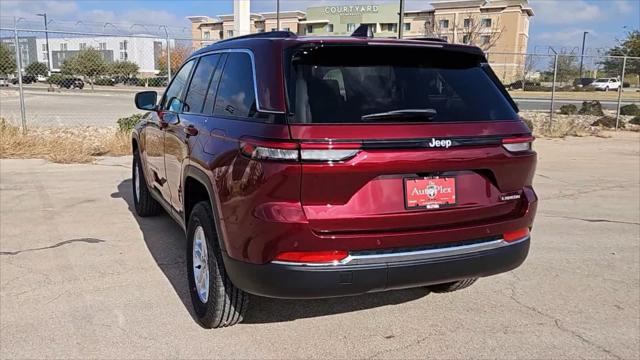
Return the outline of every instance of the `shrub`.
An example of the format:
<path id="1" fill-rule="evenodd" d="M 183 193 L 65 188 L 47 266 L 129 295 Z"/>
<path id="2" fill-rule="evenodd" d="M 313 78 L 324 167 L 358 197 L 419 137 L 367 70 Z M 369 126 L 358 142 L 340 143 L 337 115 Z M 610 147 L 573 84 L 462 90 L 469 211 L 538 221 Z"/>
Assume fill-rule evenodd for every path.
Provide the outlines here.
<path id="1" fill-rule="evenodd" d="M 630 120 L 629 121 L 630 124 L 636 125 L 640 125 L 640 115 L 638 116 L 636 116 Z"/>
<path id="2" fill-rule="evenodd" d="M 612 117 L 606 116 L 605 116 L 590 124 L 593 126 L 599 126 L 607 128 L 615 128 L 616 126 L 616 119 Z M 619 123 L 619 127 L 621 128 L 625 128 L 625 124 L 624 121 L 620 120 Z"/>
<path id="3" fill-rule="evenodd" d="M 115 82 L 110 78 L 97 78 L 94 83 L 95 85 L 108 86 L 114 86 L 115 84 Z"/>
<path id="4" fill-rule="evenodd" d="M 635 116 L 640 116 L 640 109 L 637 105 L 633 104 L 629 104 L 629 105 L 622 106 L 620 109 L 620 114 L 622 115 Z"/>
<path id="5" fill-rule="evenodd" d="M 596 100 L 592 100 L 594 101 L 584 101 L 581 108 L 578 113 L 582 115 L 604 116 L 604 112 L 603 112 L 601 103 Z"/>
<path id="6" fill-rule="evenodd" d="M 167 78 L 165 77 L 156 77 L 148 79 L 148 86 L 155 87 L 162 87 L 167 86 Z"/>
<path id="7" fill-rule="evenodd" d="M 550 87 L 543 86 L 527 85 L 524 90 L 525 91 L 547 92 L 551 92 L 552 88 Z"/>
<path id="8" fill-rule="evenodd" d="M 51 84 L 57 85 L 61 85 L 60 84 L 64 78 L 67 78 L 64 75 L 56 73 L 52 73 L 48 78 L 48 82 Z"/>
<path id="9" fill-rule="evenodd" d="M 133 115 L 126 117 L 121 118 L 117 120 L 118 128 L 120 132 L 124 133 L 128 133 L 132 131 L 135 126 L 141 119 L 143 115 L 144 114 L 133 114 Z"/>
<path id="10" fill-rule="evenodd" d="M 48 67 L 45 63 L 37 62 L 32 62 L 32 63 L 28 65 L 25 69 L 25 73 L 29 75 L 37 76 L 39 75 L 44 76 L 46 75 L 48 71 Z"/>
<path id="11" fill-rule="evenodd" d="M 578 110 L 576 106 L 572 104 L 567 104 L 560 107 L 560 113 L 564 115 L 571 115 L 575 114 Z"/>

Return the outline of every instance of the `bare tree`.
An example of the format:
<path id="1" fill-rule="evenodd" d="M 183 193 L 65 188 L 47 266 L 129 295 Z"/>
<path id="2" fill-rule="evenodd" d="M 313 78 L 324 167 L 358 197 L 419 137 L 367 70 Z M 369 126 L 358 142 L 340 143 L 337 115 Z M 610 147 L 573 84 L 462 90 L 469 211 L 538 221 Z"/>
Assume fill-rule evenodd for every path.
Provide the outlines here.
<path id="1" fill-rule="evenodd" d="M 442 38 L 447 37 L 449 41 L 453 41 L 453 35 L 456 34 L 457 42 L 477 46 L 486 51 L 494 47 L 501 37 L 505 29 L 500 20 L 500 16 L 486 17 L 488 16 L 476 13 L 467 13 L 457 16 L 457 21 L 451 21 L 443 18 L 433 20 L 432 31 L 426 23 L 425 26 L 425 35 L 430 35 Z"/>

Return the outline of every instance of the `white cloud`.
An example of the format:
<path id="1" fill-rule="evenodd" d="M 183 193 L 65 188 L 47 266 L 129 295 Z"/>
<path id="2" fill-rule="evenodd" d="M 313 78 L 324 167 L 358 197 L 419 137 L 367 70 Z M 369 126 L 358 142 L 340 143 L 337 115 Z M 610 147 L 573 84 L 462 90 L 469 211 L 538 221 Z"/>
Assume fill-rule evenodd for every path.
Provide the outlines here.
<path id="1" fill-rule="evenodd" d="M 529 49 L 535 52 L 546 52 L 547 46 L 552 46 L 557 52 L 576 53 L 579 51 L 582 44 L 582 39 L 584 31 L 588 32 L 586 39 L 586 43 L 585 47 L 590 55 L 596 54 L 615 45 L 615 39 L 617 34 L 612 32 L 603 32 L 592 29 L 584 28 L 577 28 L 568 28 L 557 31 L 542 32 L 536 35 L 535 39 L 537 44 L 545 44 L 542 48 L 536 49 L 535 48 Z"/>
<path id="2" fill-rule="evenodd" d="M 163 10 L 156 10 L 145 8 L 116 11 L 100 9 L 94 9 L 81 11 L 76 1 L 55 0 L 35 1 L 28 1 L 0 0 L 0 18 L 3 26 L 13 26 L 13 17 L 22 18 L 19 24 L 24 28 L 42 29 L 43 20 L 35 14 L 46 12 L 50 23 L 50 29 L 67 31 L 68 30 L 94 32 L 106 31 L 111 32 L 117 30 L 128 33 L 133 24 L 145 24 L 148 32 L 163 32 L 158 28 L 159 24 L 177 28 L 190 27 L 190 23 L 185 19 Z M 184 34 L 191 33 L 188 29 Z M 139 32 L 144 27 L 138 27 Z"/>
<path id="3" fill-rule="evenodd" d="M 614 3 L 615 7 L 619 13 L 623 14 L 627 14 L 635 10 L 634 9 L 634 8 L 630 1 L 624 0 L 615 0 Z"/>
<path id="4" fill-rule="evenodd" d="M 30 1 L 2 0 L 0 3 L 0 15 L 3 17 L 18 17 L 31 18 L 38 13 L 46 12 L 48 16 L 55 17 L 64 17 L 69 14 L 73 14 L 78 12 L 77 2 L 73 1 L 58 1 L 54 0 L 44 1 Z"/>
<path id="5" fill-rule="evenodd" d="M 597 5 L 588 3 L 582 0 L 531 0 L 531 6 L 534 10 L 536 14 L 532 21 L 536 23 L 545 24 L 563 25 L 581 23 L 592 20 L 601 19 L 605 16 L 605 12 Z"/>

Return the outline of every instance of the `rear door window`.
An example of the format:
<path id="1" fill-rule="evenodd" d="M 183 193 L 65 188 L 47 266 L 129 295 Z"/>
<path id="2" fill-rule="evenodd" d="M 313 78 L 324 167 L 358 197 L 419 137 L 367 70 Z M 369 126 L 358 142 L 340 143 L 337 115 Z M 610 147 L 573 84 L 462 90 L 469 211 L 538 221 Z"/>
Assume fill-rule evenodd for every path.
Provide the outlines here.
<path id="1" fill-rule="evenodd" d="M 290 66 L 287 72 L 288 105 L 291 113 L 290 122 L 299 123 L 352 123 L 420 121 L 431 122 L 452 122 L 514 120 L 517 116 L 511 105 L 494 82 L 481 66 L 482 58 L 477 55 L 450 51 L 419 48 L 397 48 L 369 46 L 349 47 L 328 46 L 312 49 L 299 50 L 291 55 Z M 428 118 L 417 116 L 387 116 L 374 118 L 368 115 L 399 111 L 428 114 Z"/>
<path id="2" fill-rule="evenodd" d="M 197 114 L 202 114 L 205 102 L 205 100 L 213 95 L 213 99 L 209 100 L 212 102 L 215 97 L 215 91 L 210 96 L 209 91 L 209 87 L 217 85 L 212 81 L 214 73 L 220 58 L 219 54 L 214 54 L 201 57 L 194 72 L 186 97 L 185 96 L 184 111 L 187 112 Z"/>
<path id="3" fill-rule="evenodd" d="M 220 80 L 213 113 L 218 116 L 245 118 L 252 118 L 257 114 L 253 67 L 249 54 L 241 52 L 231 52 L 228 55 Z"/>

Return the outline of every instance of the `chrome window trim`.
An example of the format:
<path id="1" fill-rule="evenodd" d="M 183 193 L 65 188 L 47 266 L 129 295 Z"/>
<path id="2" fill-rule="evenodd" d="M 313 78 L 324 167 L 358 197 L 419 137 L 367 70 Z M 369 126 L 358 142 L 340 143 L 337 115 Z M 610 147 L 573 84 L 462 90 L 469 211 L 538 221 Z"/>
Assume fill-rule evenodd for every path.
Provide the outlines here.
<path id="1" fill-rule="evenodd" d="M 408 261 L 438 259 L 454 256 L 477 253 L 496 249 L 517 244 L 530 239 L 530 235 L 516 241 L 508 242 L 503 239 L 499 239 L 491 241 L 466 245 L 405 252 L 365 255 L 351 255 L 340 261 L 336 261 L 332 263 L 302 263 L 296 262 L 274 261 L 270 262 L 274 264 L 297 266 L 330 267 L 343 265 L 348 266 L 353 265 L 376 264 L 399 263 Z"/>
<path id="2" fill-rule="evenodd" d="M 285 114 L 285 111 L 271 110 L 263 109 L 260 104 L 259 93 L 258 94 L 256 71 L 256 65 L 255 58 L 253 52 L 249 49 L 241 49 L 225 49 L 213 50 L 196 55 L 189 58 L 189 60 L 198 58 L 209 55 L 216 54 L 230 53 L 234 52 L 239 53 L 244 53 L 248 54 L 251 60 L 253 74 L 253 84 L 256 102 L 256 108 L 258 112 L 268 113 L 275 114 Z"/>

